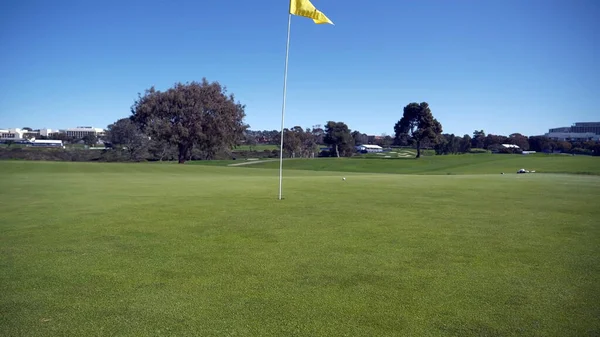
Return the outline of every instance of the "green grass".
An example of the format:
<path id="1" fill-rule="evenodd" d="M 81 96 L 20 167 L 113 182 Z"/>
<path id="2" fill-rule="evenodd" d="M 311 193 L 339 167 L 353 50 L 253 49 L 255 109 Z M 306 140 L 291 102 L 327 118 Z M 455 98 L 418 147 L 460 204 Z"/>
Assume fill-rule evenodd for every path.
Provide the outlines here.
<path id="1" fill-rule="evenodd" d="M 596 201 L 600 193 L 600 177 L 589 175 L 411 175 L 348 173 L 344 183 L 339 172 L 288 170 L 299 162 L 290 160 L 284 173 L 284 201 L 277 200 L 277 170 L 236 167 L 184 165 L 18 162 L 0 161 L 0 336 L 598 336 L 600 332 L 600 211 Z M 415 165 L 412 160 L 367 160 L 337 160 L 356 172 L 363 163 L 389 162 L 393 165 Z M 509 164 L 500 159 L 479 164 L 472 172 L 500 171 Z M 538 158 L 540 167 L 563 167 L 559 164 Z"/>
<path id="2" fill-rule="evenodd" d="M 252 150 L 256 151 L 273 150 L 277 150 L 279 146 L 275 145 L 265 144 L 260 144 L 255 146 L 243 145 L 238 146 L 233 150 L 240 151 L 248 151 Z"/>
<path id="3" fill-rule="evenodd" d="M 387 152 L 371 153 L 361 154 L 356 157 L 361 158 L 376 158 L 381 159 L 386 158 L 384 159 L 391 158 L 414 158 L 416 155 L 416 150 L 412 149 L 400 148 L 396 148 L 391 151 Z M 422 156 L 428 155 L 432 155 L 428 150 L 426 153 L 424 149 L 422 152 Z"/>
<path id="4" fill-rule="evenodd" d="M 579 174 L 600 175 L 600 157 L 582 156 L 540 155 L 532 155 L 474 154 L 467 155 L 431 156 L 423 157 L 417 160 L 413 158 L 391 158 L 387 159 L 372 155 L 365 158 L 318 158 L 307 160 L 285 160 L 284 168 L 294 170 L 335 171 L 342 172 L 365 172 L 411 174 L 488 174 L 513 173 L 522 168 L 542 173 L 572 173 Z M 280 164 L 275 161 L 254 164 L 246 167 L 253 168 L 277 168 Z"/>

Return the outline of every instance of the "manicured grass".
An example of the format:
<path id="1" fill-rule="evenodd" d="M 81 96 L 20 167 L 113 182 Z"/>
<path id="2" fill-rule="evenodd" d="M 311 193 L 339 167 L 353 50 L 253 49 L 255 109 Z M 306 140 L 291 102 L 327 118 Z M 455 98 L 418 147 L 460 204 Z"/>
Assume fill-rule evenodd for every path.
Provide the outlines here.
<path id="1" fill-rule="evenodd" d="M 234 150 L 239 151 L 249 151 L 251 150 L 256 151 L 273 150 L 277 150 L 278 146 L 277 145 L 263 144 L 259 144 L 254 146 L 244 145 L 237 146 Z"/>
<path id="2" fill-rule="evenodd" d="M 522 168 L 542 173 L 572 173 L 579 174 L 600 175 L 600 157 L 582 156 L 544 155 L 473 154 L 471 155 L 430 156 L 418 159 L 410 158 L 393 158 L 387 159 L 379 157 L 375 158 L 323 158 L 290 160 L 284 161 L 284 168 L 295 170 L 335 171 L 342 172 L 366 172 L 412 174 L 488 174 L 513 173 Z M 279 162 L 264 162 L 247 166 L 251 168 L 279 168 Z"/>
<path id="3" fill-rule="evenodd" d="M 16 162 L 0 162 L 0 336 L 596 336 L 600 334 L 600 211 L 596 201 L 600 193 L 600 177 L 581 175 L 409 175 L 348 173 L 343 183 L 340 172 L 284 171 L 284 201 L 277 200 L 277 170 L 189 165 Z M 498 172 L 505 166 L 502 160 L 481 165 L 499 164 Z M 352 166 L 353 160 L 339 161 Z M 296 161 L 285 162 L 289 169 Z M 392 160 L 401 164 L 412 160 Z"/>

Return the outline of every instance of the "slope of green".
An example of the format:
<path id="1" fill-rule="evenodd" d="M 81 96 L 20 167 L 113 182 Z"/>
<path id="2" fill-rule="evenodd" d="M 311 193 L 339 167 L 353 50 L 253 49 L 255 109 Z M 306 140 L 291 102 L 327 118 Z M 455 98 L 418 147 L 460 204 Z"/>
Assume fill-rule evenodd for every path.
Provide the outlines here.
<path id="1" fill-rule="evenodd" d="M 395 173 L 402 174 L 485 174 L 514 173 L 522 168 L 542 173 L 566 173 L 600 175 L 600 157 L 580 156 L 534 155 L 497 155 L 476 154 L 472 155 L 436 156 L 423 157 L 419 159 L 351 158 L 323 158 L 286 160 L 283 167 L 288 170 L 303 170 L 352 172 Z M 278 168 L 280 164 L 276 161 L 265 162 L 246 166 L 250 168 Z"/>
<path id="2" fill-rule="evenodd" d="M 348 173 L 344 182 L 336 172 L 286 171 L 284 183 L 285 200 L 277 200 L 277 170 L 189 165 L 14 162 L 0 163 L 0 336 L 596 336 L 600 334 L 600 225 L 600 209 L 595 201 L 600 194 L 600 177 L 579 175 L 409 175 Z"/>
<path id="3" fill-rule="evenodd" d="M 247 145 L 242 145 L 238 146 L 233 150 L 240 151 L 252 151 L 250 150 L 256 151 L 273 150 L 277 150 L 278 146 L 276 145 L 262 144 L 259 144 L 255 145 L 251 145 L 253 146 Z"/>

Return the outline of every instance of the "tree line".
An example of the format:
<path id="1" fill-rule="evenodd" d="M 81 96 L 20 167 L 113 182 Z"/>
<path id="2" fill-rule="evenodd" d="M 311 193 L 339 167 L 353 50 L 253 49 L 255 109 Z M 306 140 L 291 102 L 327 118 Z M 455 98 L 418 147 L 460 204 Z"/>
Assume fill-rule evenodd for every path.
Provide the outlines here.
<path id="1" fill-rule="evenodd" d="M 279 147 L 282 133 L 276 130 L 252 131 L 245 122 L 245 107 L 218 82 L 209 82 L 204 78 L 199 82 L 178 83 L 163 92 L 152 87 L 140 94 L 131 107 L 129 116 L 120 119 L 109 125 L 103 141 L 109 150 L 104 151 L 100 159 L 110 161 L 177 160 L 180 164 L 192 159 L 204 160 L 234 158 L 242 154 L 238 147 L 245 145 L 254 153 L 258 144 L 270 144 Z M 317 156 L 348 157 L 356 154 L 356 145 L 375 144 L 387 148 L 394 146 L 416 148 L 416 157 L 420 158 L 422 149 L 433 149 L 437 155 L 455 154 L 484 151 L 499 152 L 513 152 L 512 148 L 506 148 L 501 144 L 515 144 L 523 151 L 551 152 L 556 151 L 600 155 L 599 142 L 577 142 L 555 141 L 542 137 L 529 137 L 515 132 L 507 136 L 487 134 L 482 130 L 475 130 L 472 135 L 457 136 L 443 132 L 442 124 L 435 118 L 427 102 L 413 102 L 405 105 L 399 120 L 393 125 L 394 135 L 370 136 L 358 130 L 352 130 L 342 121 L 328 121 L 324 124 L 305 128 L 298 126 L 284 129 L 283 151 L 288 158 L 309 158 Z M 95 136 L 90 135 L 79 141 L 92 145 L 98 141 Z M 278 150 L 263 150 L 263 156 L 278 157 Z M 76 141 L 63 134 L 58 134 L 57 138 L 69 142 Z"/>
<path id="2" fill-rule="evenodd" d="M 507 136 L 503 135 L 486 134 L 483 130 L 475 130 L 472 135 L 465 135 L 462 137 L 458 137 L 452 134 L 443 134 L 435 148 L 437 154 L 454 154 L 474 152 L 479 152 L 482 150 L 499 153 L 512 153 L 520 151 L 531 151 L 549 153 L 555 152 L 566 153 L 594 155 L 600 155 L 600 143 L 593 141 L 563 141 L 553 140 L 543 136 L 526 136 L 519 133 L 514 133 Z M 509 144 L 519 146 L 518 150 L 506 148 L 501 144 Z"/>
<path id="3" fill-rule="evenodd" d="M 218 82 L 211 82 L 204 79 L 200 82 L 178 83 L 165 91 L 159 91 L 153 87 L 140 94 L 132 106 L 130 116 L 121 119 L 108 126 L 105 143 L 114 150 L 106 156 L 115 156 L 114 160 L 177 160 L 180 164 L 192 159 L 207 160 L 226 157 L 234 157 L 238 147 L 244 145 L 255 151 L 257 144 L 270 144 L 279 147 L 281 134 L 278 130 L 252 131 L 244 121 L 246 108 Z M 394 135 L 369 136 L 357 130 L 352 130 L 343 121 L 328 121 L 324 124 L 305 128 L 298 126 L 284 129 L 283 151 L 287 157 L 304 158 L 319 156 L 347 157 L 356 154 L 355 146 L 362 144 L 376 144 L 384 147 L 403 146 L 416 148 L 416 158 L 421 157 L 421 148 L 434 149 L 438 155 L 466 153 L 477 151 L 510 152 L 501 144 L 515 144 L 522 150 L 545 151 L 571 151 L 575 149 L 598 153 L 591 143 L 554 142 L 543 137 L 529 137 L 516 133 L 507 136 L 487 134 L 482 130 L 475 131 L 472 135 L 457 136 L 443 132 L 442 124 L 435 118 L 427 102 L 412 102 L 405 106 L 399 119 L 393 127 Z M 266 150 L 271 155 L 273 151 Z"/>
<path id="4" fill-rule="evenodd" d="M 561 141 L 553 140 L 543 136 L 528 136 L 518 133 L 513 133 L 507 136 L 503 135 L 486 134 L 484 130 L 476 130 L 470 135 L 457 136 L 453 134 L 443 133 L 441 124 L 433 116 L 427 102 L 421 103 L 410 103 L 404 109 L 403 117 L 394 126 L 395 133 L 394 137 L 384 135 L 377 137 L 369 136 L 358 131 L 350 131 L 343 122 L 328 122 L 328 125 L 338 125 L 336 131 L 337 139 L 346 141 L 340 141 L 338 145 L 342 148 L 341 156 L 349 156 L 355 154 L 348 145 L 372 144 L 387 147 L 391 146 L 410 147 L 417 149 L 417 157 L 419 157 L 421 148 L 433 149 L 437 155 L 460 154 L 478 152 L 511 153 L 520 151 L 555 152 L 594 155 L 600 155 L 600 142 L 590 141 Z M 247 134 L 253 143 L 274 144 L 279 140 L 279 131 L 254 131 Z M 326 142 L 324 138 L 316 138 L 317 143 L 331 146 L 338 143 L 334 141 Z M 301 134 L 301 127 L 295 127 L 290 136 L 307 137 Z M 520 149 L 506 148 L 502 144 L 516 145 Z"/>

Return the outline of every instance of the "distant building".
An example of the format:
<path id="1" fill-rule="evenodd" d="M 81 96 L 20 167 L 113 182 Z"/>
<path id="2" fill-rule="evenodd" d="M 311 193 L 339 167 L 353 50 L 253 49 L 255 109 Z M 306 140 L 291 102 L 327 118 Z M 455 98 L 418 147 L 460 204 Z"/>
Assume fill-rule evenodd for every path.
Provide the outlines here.
<path id="1" fill-rule="evenodd" d="M 25 134 L 29 131 L 18 128 L 10 128 L 8 129 L 0 129 L 0 139 L 5 140 L 15 140 L 13 141 L 21 140 L 25 138 Z"/>
<path id="2" fill-rule="evenodd" d="M 93 135 L 98 137 L 106 135 L 104 129 L 85 126 L 80 126 L 78 127 L 64 130 L 64 132 L 67 136 L 79 139 L 83 138 L 88 135 Z"/>
<path id="3" fill-rule="evenodd" d="M 40 136 L 48 137 L 49 138 L 61 132 L 60 131 L 46 128 L 45 128 L 44 129 L 34 130 L 38 132 Z"/>
<path id="4" fill-rule="evenodd" d="M 359 145 L 355 146 L 355 148 L 358 152 L 369 153 L 379 152 L 383 152 L 383 148 L 381 146 L 375 145 Z"/>
<path id="5" fill-rule="evenodd" d="M 59 133 L 59 130 L 54 130 L 45 128 L 45 129 L 30 130 L 17 128 L 11 128 L 7 129 L 0 129 L 0 140 L 11 140 L 15 141 L 20 140 L 33 139 L 38 138 L 42 136 L 48 138 L 50 138 Z"/>
<path id="6" fill-rule="evenodd" d="M 549 129 L 549 132 L 545 134 L 545 137 L 555 140 L 564 141 L 587 141 L 591 140 L 596 141 L 600 141 L 600 122 L 579 122 L 569 127 L 561 127 Z"/>
<path id="7" fill-rule="evenodd" d="M 64 148 L 64 143 L 60 140 L 40 140 L 34 139 L 29 142 L 29 146 L 36 147 L 57 147 Z"/>

